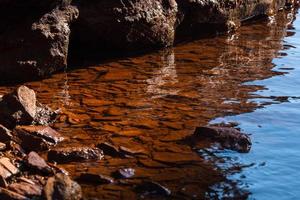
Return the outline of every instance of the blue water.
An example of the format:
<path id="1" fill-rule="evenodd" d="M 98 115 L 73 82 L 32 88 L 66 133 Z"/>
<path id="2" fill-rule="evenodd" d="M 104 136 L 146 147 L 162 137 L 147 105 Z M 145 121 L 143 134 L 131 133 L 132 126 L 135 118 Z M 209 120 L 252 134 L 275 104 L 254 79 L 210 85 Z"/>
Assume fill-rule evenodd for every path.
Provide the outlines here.
<path id="1" fill-rule="evenodd" d="M 257 109 L 253 112 L 234 116 L 216 119 L 212 122 L 219 122 L 224 121 L 230 122 L 234 121 L 239 123 L 239 127 L 245 132 L 251 134 L 253 145 L 249 154 L 239 154 L 231 151 L 219 154 L 220 156 L 229 157 L 236 162 L 242 164 L 255 164 L 251 167 L 245 168 L 240 172 L 228 177 L 232 180 L 239 180 L 241 184 L 240 187 L 250 192 L 249 199 L 254 199 L 265 200 L 274 199 L 287 200 L 300 199 L 300 18 L 299 13 L 296 20 L 293 24 L 293 28 L 287 31 L 296 33 L 293 36 L 284 38 L 282 42 L 284 46 L 292 45 L 292 48 L 281 50 L 281 53 L 285 53 L 285 56 L 277 57 L 273 59 L 274 67 L 273 71 L 285 72 L 284 74 L 263 80 L 244 83 L 248 85 L 261 85 L 266 89 L 253 93 L 266 98 L 252 99 L 255 103 L 269 102 L 273 104 Z M 284 101 L 274 101 L 269 97 L 284 97 Z"/>

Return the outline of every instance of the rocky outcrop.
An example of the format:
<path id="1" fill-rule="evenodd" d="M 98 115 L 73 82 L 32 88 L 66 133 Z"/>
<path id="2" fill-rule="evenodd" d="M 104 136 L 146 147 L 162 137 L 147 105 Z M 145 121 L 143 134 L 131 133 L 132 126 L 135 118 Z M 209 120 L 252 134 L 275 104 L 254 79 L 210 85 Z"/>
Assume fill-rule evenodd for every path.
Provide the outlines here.
<path id="1" fill-rule="evenodd" d="M 47 0 L 43 1 L 31 0 L 27 1 L 15 0 L 0 0 L 0 65 L 1 81 L 9 78 L 15 81 L 44 77 L 67 66 L 68 52 L 71 48 L 72 52 L 77 52 L 81 54 L 93 51 L 102 54 L 109 52 L 146 50 L 156 48 L 161 48 L 173 45 L 175 40 L 187 36 L 193 36 L 208 32 L 221 32 L 235 29 L 239 26 L 240 22 L 257 16 L 274 14 L 279 9 L 286 5 L 289 7 L 296 3 L 292 0 L 226 0 L 222 1 L 208 0 L 121 0 L 114 1 L 104 0 L 99 1 L 95 0 L 86 1 L 78 0 Z M 18 13 L 13 15 L 10 13 Z"/>
<path id="2" fill-rule="evenodd" d="M 69 42 L 70 29 L 69 24 L 78 17 L 78 11 L 76 7 L 70 5 L 70 1 L 66 0 L 52 0 L 40 1 L 34 0 L 26 1 L 14 0 L 10 1 L 4 0 L 0 0 L 0 52 L 0 71 L 1 77 L 12 77 L 16 81 L 26 78 L 31 79 L 48 75 L 66 66 Z"/>

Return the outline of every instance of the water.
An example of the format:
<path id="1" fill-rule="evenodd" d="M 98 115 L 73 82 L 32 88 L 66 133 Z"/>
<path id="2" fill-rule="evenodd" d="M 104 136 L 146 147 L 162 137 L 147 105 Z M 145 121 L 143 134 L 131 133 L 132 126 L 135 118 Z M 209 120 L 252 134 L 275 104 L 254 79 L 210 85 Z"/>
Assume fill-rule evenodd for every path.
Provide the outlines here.
<path id="1" fill-rule="evenodd" d="M 250 199 L 279 199 L 284 200 L 299 199 L 300 195 L 299 187 L 300 183 L 299 176 L 300 178 L 300 142 L 299 137 L 300 123 L 300 67 L 299 63 L 300 59 L 300 20 L 296 20 L 287 32 L 293 33 L 293 37 L 286 37 L 282 42 L 283 46 L 291 48 L 281 50 L 285 55 L 273 59 L 274 67 L 274 71 L 284 72 L 284 75 L 272 77 L 261 81 L 248 82 L 247 85 L 260 85 L 265 88 L 254 93 L 265 98 L 264 103 L 269 102 L 273 104 L 258 109 L 253 112 L 230 117 L 221 118 L 214 120 L 214 122 L 223 121 L 235 121 L 240 123 L 239 127 L 243 129 L 246 133 L 251 133 L 254 144 L 250 153 L 237 156 L 235 153 L 229 152 L 220 155 L 234 158 L 238 157 L 234 162 L 245 163 L 254 163 L 254 165 L 231 177 L 234 180 L 239 179 L 242 175 L 243 179 L 243 183 L 247 190 L 251 192 Z M 261 103 L 263 100 L 253 99 L 254 103 Z"/>
<path id="2" fill-rule="evenodd" d="M 62 114 L 54 127 L 68 139 L 58 146 L 93 146 L 102 142 L 109 142 L 119 147 L 127 147 L 137 154 L 125 159 L 106 156 L 102 161 L 88 161 L 80 163 L 71 163 L 59 165 L 68 171 L 74 179 L 83 172 L 100 173 L 109 176 L 119 168 L 130 167 L 136 169 L 136 175 L 131 179 L 119 181 L 114 184 L 100 185 L 81 184 L 86 199 L 139 199 L 142 195 L 135 190 L 135 186 L 146 180 L 153 180 L 169 188 L 172 192 L 172 199 L 202 199 L 221 195 L 244 199 L 248 198 L 259 199 L 292 199 L 298 197 L 297 184 L 300 146 L 297 137 L 299 126 L 299 73 L 298 60 L 300 43 L 298 32 L 300 20 L 296 20 L 292 25 L 294 14 L 280 13 L 276 18 L 243 27 L 233 35 L 204 39 L 146 55 L 119 59 L 95 64 L 85 68 L 71 70 L 38 82 L 30 82 L 25 84 L 36 90 L 40 101 L 54 108 L 61 108 Z M 232 121 L 240 123 L 240 127 L 247 133 L 251 133 L 254 144 L 249 154 L 241 154 L 229 151 L 218 151 L 216 157 L 209 153 L 209 157 L 190 147 L 183 139 L 192 134 L 197 126 L 203 126 L 216 121 Z M 0 86 L 0 95 L 13 90 L 13 86 Z M 209 149 L 210 145 L 204 142 L 198 145 L 203 149 Z M 144 197 L 148 199 L 160 199 L 163 197 Z"/>

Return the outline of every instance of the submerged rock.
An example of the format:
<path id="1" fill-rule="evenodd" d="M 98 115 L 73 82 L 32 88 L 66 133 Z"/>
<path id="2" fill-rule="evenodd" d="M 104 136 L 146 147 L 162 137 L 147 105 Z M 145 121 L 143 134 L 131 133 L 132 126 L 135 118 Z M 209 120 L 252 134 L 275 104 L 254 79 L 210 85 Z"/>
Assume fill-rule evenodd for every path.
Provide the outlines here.
<path id="1" fill-rule="evenodd" d="M 194 135 L 190 138 L 192 142 L 197 142 L 197 140 L 210 140 L 211 142 L 215 142 L 219 143 L 222 147 L 244 153 L 246 153 L 250 151 L 252 143 L 250 137 L 247 135 L 234 128 L 230 127 L 209 126 L 207 127 L 200 127 L 196 128 Z"/>
<path id="2" fill-rule="evenodd" d="M 45 198 L 47 200 L 80 200 L 82 197 L 82 193 L 80 185 L 74 181 L 73 181 L 67 176 L 63 174 L 57 174 L 53 177 L 50 177 L 47 181 L 47 182 L 44 188 Z"/>
<path id="3" fill-rule="evenodd" d="M 171 191 L 167 188 L 156 182 L 147 181 L 142 183 L 136 187 L 137 192 L 141 193 L 141 194 L 146 196 L 149 195 L 156 195 L 169 196 L 171 195 Z"/>
<path id="4" fill-rule="evenodd" d="M 35 150 L 39 151 L 44 150 L 49 150 L 50 147 L 55 145 L 59 142 L 61 142 L 64 138 L 57 132 L 51 128 L 47 126 L 17 126 L 14 131 L 15 137 L 16 137 L 16 141 L 26 150 Z"/>
<path id="5" fill-rule="evenodd" d="M 114 174 L 117 178 L 122 178 L 126 179 L 131 178 L 134 176 L 135 176 L 135 169 L 131 168 L 125 168 L 117 170 Z"/>
<path id="6" fill-rule="evenodd" d="M 54 162 L 64 163 L 69 162 L 77 162 L 85 160 L 99 160 L 103 158 L 103 152 L 97 148 L 83 147 L 63 147 L 65 148 L 61 148 L 50 150 L 48 153 L 48 160 Z"/>
<path id="7" fill-rule="evenodd" d="M 111 177 L 104 175 L 100 174 L 88 173 L 82 173 L 77 180 L 77 181 L 82 182 L 96 184 L 109 184 L 114 182 L 114 179 Z"/>

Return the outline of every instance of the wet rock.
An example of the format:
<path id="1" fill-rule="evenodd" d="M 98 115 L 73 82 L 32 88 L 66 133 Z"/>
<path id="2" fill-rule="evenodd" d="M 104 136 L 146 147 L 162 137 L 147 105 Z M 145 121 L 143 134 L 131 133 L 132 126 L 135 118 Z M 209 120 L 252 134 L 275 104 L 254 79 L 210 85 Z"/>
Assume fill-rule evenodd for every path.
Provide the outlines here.
<path id="1" fill-rule="evenodd" d="M 80 200 L 82 197 L 82 193 L 80 185 L 74 181 L 71 180 L 67 175 L 61 174 L 57 174 L 53 177 L 50 177 L 47 181 L 47 182 L 44 188 L 45 198 L 47 200 Z"/>
<path id="2" fill-rule="evenodd" d="M 85 160 L 99 160 L 103 158 L 103 152 L 97 148 L 83 147 L 64 147 L 66 148 L 61 148 L 50 150 L 48 153 L 48 160 L 54 162 L 64 163 L 69 162 L 77 162 Z"/>
<path id="3" fill-rule="evenodd" d="M 59 142 L 61 142 L 64 138 L 57 132 L 51 128 L 47 126 L 17 126 L 14 131 L 14 133 L 16 137 L 17 142 L 26 150 L 48 150 L 50 147 L 55 145 Z"/>
<path id="4" fill-rule="evenodd" d="M 161 185 L 161 184 L 154 182 L 150 182 L 144 182 L 136 187 L 137 192 L 141 193 L 141 194 L 146 196 L 149 195 L 156 195 L 169 196 L 171 195 L 171 191 L 167 188 L 166 187 Z"/>
<path id="5" fill-rule="evenodd" d="M 252 144 L 249 136 L 245 134 L 234 128 L 230 127 L 209 126 L 207 127 L 200 127 L 196 128 L 193 138 L 197 140 L 200 139 L 207 139 L 213 142 L 221 143 L 220 144 L 221 146 L 225 148 L 233 150 L 244 153 L 249 152 Z"/>
<path id="6" fill-rule="evenodd" d="M 135 169 L 131 168 L 125 168 L 117 170 L 114 174 L 117 178 L 125 178 L 125 179 L 133 177 L 135 174 Z"/>
<path id="7" fill-rule="evenodd" d="M 14 183 L 8 186 L 8 188 L 9 190 L 14 192 L 20 195 L 30 198 L 30 199 L 35 198 L 41 197 L 42 193 L 42 186 L 36 183 L 32 184 L 25 182 L 20 182 L 18 183 Z"/>
<path id="8" fill-rule="evenodd" d="M 88 173 L 82 173 L 77 180 L 77 181 L 82 182 L 96 184 L 109 184 L 114 182 L 114 179 L 111 177 L 100 174 Z"/>
<path id="9" fill-rule="evenodd" d="M 55 121 L 58 116 L 59 111 L 54 111 L 49 107 L 38 102 L 37 103 L 37 112 L 33 123 L 36 124 L 40 125 L 49 126 L 51 124 L 55 122 Z"/>
<path id="10" fill-rule="evenodd" d="M 44 173 L 48 174 L 52 172 L 51 168 L 42 157 L 41 157 L 35 152 L 30 152 L 25 159 L 28 166 L 34 170 L 37 170 Z"/>
<path id="11" fill-rule="evenodd" d="M 5 127 L 0 124 L 0 141 L 3 142 L 7 142 L 11 140 L 12 140 L 13 137 L 11 131 L 9 130 Z"/>
<path id="12" fill-rule="evenodd" d="M 105 142 L 106 143 L 101 143 L 96 146 L 103 151 L 104 155 L 108 155 L 114 157 L 123 157 L 124 155 L 119 151 L 118 147 L 117 147 L 112 144 Z"/>
<path id="13" fill-rule="evenodd" d="M 10 190 L 4 188 L 0 188 L 0 199 L 3 200 L 30 200 L 30 199 L 24 196 Z"/>
<path id="14" fill-rule="evenodd" d="M 14 91 L 14 92 L 3 96 L 2 100 L 0 103 L 0 122 L 5 126 L 9 127 L 13 127 L 18 124 L 24 124 L 28 125 L 32 123 L 36 115 L 37 108 L 36 103 L 36 95 L 34 91 L 25 86 L 21 86 Z"/>
<path id="15" fill-rule="evenodd" d="M 1 158 L 0 159 L 0 177 L 5 180 L 6 179 L 11 177 L 12 176 L 17 174 L 18 172 L 19 174 L 19 169 L 13 164 L 12 163 L 9 158 L 3 157 Z"/>

